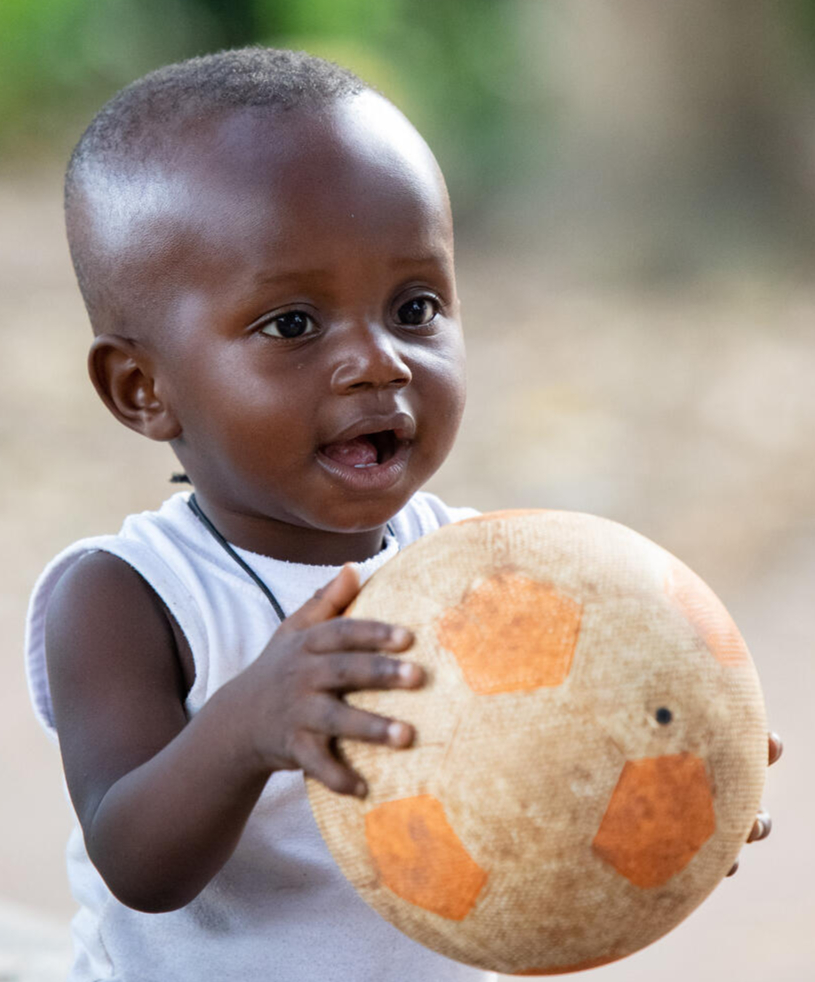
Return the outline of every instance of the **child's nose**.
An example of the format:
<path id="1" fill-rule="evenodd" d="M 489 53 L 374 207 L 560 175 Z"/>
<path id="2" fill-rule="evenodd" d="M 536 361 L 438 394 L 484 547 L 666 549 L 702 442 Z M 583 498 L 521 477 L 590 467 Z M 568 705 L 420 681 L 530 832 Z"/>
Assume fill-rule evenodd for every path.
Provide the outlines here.
<path id="1" fill-rule="evenodd" d="M 336 366 L 331 377 L 332 390 L 337 394 L 367 388 L 404 387 L 410 383 L 412 377 L 409 367 L 400 354 L 394 339 L 386 329 L 374 325 L 356 325 L 338 338 Z"/>

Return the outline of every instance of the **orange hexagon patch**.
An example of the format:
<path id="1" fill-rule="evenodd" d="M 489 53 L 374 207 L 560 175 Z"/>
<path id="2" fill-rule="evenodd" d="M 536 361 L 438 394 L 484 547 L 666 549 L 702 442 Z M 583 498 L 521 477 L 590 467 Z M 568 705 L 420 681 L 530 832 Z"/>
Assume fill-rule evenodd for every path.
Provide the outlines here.
<path id="1" fill-rule="evenodd" d="M 485 694 L 523 690 L 560 685 L 569 673 L 579 632 L 582 610 L 581 604 L 550 586 L 512 572 L 502 571 L 485 580 L 467 594 L 459 605 L 444 612 L 438 620 L 436 629 L 439 642 L 455 656 L 469 685 L 475 692 Z"/>
<path id="2" fill-rule="evenodd" d="M 726 666 L 735 666 L 749 662 L 749 652 L 741 635 L 729 613 L 716 595 L 704 581 L 681 563 L 675 562 L 671 566 L 665 581 L 665 592 L 691 623 L 716 659 Z"/>
<path id="3" fill-rule="evenodd" d="M 433 795 L 423 794 L 382 804 L 365 814 L 365 834 L 375 867 L 383 883 L 404 900 L 451 920 L 461 921 L 469 913 L 487 879 L 487 873 L 471 858 L 447 820 L 441 803 Z"/>
<path id="4" fill-rule="evenodd" d="M 686 866 L 715 830 L 715 817 L 711 787 L 702 759 L 689 752 L 626 762 L 592 845 L 594 852 L 635 885 L 645 889 L 660 886 Z"/>

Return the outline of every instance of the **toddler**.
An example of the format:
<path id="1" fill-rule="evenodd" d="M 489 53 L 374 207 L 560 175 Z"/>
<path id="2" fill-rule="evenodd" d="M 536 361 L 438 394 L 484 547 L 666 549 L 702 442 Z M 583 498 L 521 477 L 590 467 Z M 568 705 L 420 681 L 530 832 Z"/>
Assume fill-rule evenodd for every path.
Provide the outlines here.
<path id="1" fill-rule="evenodd" d="M 399 110 L 349 72 L 305 54 L 252 48 L 199 58 L 152 73 L 118 94 L 96 117 L 73 153 L 66 180 L 66 217 L 71 253 L 94 333 L 89 371 L 101 399 L 120 422 L 150 439 L 169 442 L 195 492 L 177 492 L 156 511 L 129 517 L 118 534 L 81 540 L 54 559 L 36 585 L 27 622 L 27 664 L 35 711 L 59 744 L 77 824 L 68 847 L 69 876 L 80 909 L 72 924 L 76 954 L 70 982 L 252 982 L 437 982 L 484 979 L 488 974 L 424 950 L 370 910 L 345 881 L 321 840 L 304 793 L 304 772 L 339 793 L 366 795 L 365 782 L 333 750 L 337 736 L 407 747 L 415 735 L 409 723 L 353 709 L 341 697 L 357 689 L 421 686 L 423 672 L 405 656 L 413 637 L 395 624 L 339 618 L 365 578 L 402 547 L 445 523 L 471 515 L 419 490 L 449 454 L 464 403 L 464 359 L 453 263 L 453 227 L 445 184 L 430 150 Z"/>

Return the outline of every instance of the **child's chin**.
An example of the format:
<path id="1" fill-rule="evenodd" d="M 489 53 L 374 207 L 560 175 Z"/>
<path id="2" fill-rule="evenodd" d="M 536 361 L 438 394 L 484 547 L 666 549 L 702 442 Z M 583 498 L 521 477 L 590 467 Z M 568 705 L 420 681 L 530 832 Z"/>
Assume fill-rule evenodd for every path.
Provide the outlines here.
<path id="1" fill-rule="evenodd" d="M 348 502 L 346 507 L 329 515 L 325 515 L 321 524 L 323 528 L 339 533 L 351 534 L 368 532 L 382 528 L 405 506 L 416 489 L 412 489 L 407 493 L 383 495 L 360 502 L 354 503 Z"/>

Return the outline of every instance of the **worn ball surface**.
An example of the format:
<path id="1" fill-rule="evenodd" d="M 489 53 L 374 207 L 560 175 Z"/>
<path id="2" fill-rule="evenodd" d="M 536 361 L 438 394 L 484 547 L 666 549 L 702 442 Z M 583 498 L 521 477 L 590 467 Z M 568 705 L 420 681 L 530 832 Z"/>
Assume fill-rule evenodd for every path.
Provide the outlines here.
<path id="1" fill-rule="evenodd" d="M 760 686 L 748 650 L 727 611 L 703 581 L 673 556 L 627 527 L 585 514 L 538 510 L 493 513 L 443 528 L 405 549 L 369 580 L 347 614 L 405 625 L 417 635 L 408 657 L 425 666 L 428 680 L 423 689 L 357 693 L 347 698 L 352 704 L 415 724 L 418 736 L 413 747 L 404 751 L 345 740 L 340 750 L 369 783 L 365 801 L 332 793 L 309 780 L 309 795 L 320 829 L 343 872 L 368 904 L 412 938 L 448 957 L 502 973 L 522 975 L 556 974 L 604 964 L 634 952 L 669 931 L 699 904 L 729 870 L 747 837 L 759 806 L 767 760 L 766 722 Z"/>

